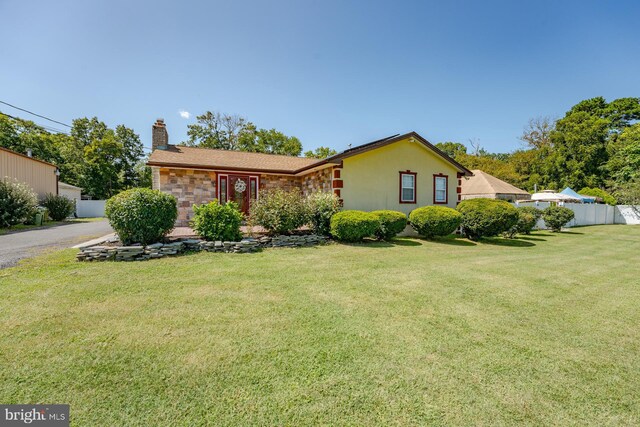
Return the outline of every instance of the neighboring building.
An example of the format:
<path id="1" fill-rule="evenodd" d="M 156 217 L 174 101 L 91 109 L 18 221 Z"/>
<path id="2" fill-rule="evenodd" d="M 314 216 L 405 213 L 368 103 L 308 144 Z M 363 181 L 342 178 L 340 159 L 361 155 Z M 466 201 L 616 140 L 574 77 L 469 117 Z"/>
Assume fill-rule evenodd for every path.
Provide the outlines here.
<path id="1" fill-rule="evenodd" d="M 57 167 L 54 165 L 8 149 L 0 147 L 0 179 L 8 178 L 14 180 L 25 183 L 31 187 L 38 196 L 39 199 L 43 199 L 47 193 L 58 194 L 58 177 L 59 173 Z"/>
<path id="2" fill-rule="evenodd" d="M 315 192 L 334 192 L 342 201 L 345 209 L 356 209 L 368 211 L 380 209 L 391 209 L 408 213 L 417 207 L 428 205 L 440 205 L 454 207 L 458 203 L 462 176 L 470 176 L 471 172 L 439 150 L 415 132 L 393 136 L 355 147 L 323 160 L 288 156 L 177 146 L 169 145 L 167 131 L 163 120 L 159 119 L 153 126 L 152 153 L 147 164 L 152 168 L 153 188 L 172 194 L 177 198 L 179 213 L 177 225 L 187 225 L 193 216 L 192 205 L 208 202 L 215 198 L 223 202 L 231 200 L 237 202 L 243 212 L 249 213 L 250 201 L 260 196 L 260 192 L 275 188 L 298 189 L 305 195 Z"/>
<path id="3" fill-rule="evenodd" d="M 531 199 L 531 195 L 526 191 L 518 188 L 487 173 L 480 170 L 472 170 L 473 176 L 467 178 L 462 181 L 462 185 L 461 200 L 477 198 L 486 198 L 506 200 L 510 202 L 514 202 L 518 200 L 527 200 Z"/>
<path id="4" fill-rule="evenodd" d="M 60 181 L 58 185 L 59 190 L 59 194 L 68 198 L 72 200 L 77 204 L 81 199 L 81 194 L 82 188 L 71 185 Z"/>

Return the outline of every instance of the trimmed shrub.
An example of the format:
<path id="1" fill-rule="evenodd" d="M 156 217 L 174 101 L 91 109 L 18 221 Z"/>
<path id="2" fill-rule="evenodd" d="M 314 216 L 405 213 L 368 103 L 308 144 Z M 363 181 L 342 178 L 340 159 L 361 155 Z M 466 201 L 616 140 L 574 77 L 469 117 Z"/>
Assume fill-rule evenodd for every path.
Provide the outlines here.
<path id="1" fill-rule="evenodd" d="M 0 181 L 0 227 L 10 227 L 14 225 L 22 223 L 28 220 L 32 220 L 36 212 L 38 201 L 36 195 L 28 185 L 6 178 Z"/>
<path id="2" fill-rule="evenodd" d="M 451 208 L 439 206 L 427 206 L 413 210 L 409 216 L 409 220 L 412 226 L 417 233 L 427 238 L 432 238 L 438 236 L 446 236 L 454 232 L 460 225 L 462 218 L 462 214 Z"/>
<path id="3" fill-rule="evenodd" d="M 380 222 L 374 214 L 366 212 L 354 210 L 348 210 L 337 213 L 331 218 L 330 225 L 330 231 L 332 236 L 338 240 L 348 242 L 356 242 L 361 241 L 366 237 L 373 237 L 380 226 Z"/>
<path id="4" fill-rule="evenodd" d="M 140 243 L 144 245 L 157 242 L 173 229 L 177 216 L 177 205 L 175 197 L 157 190 L 153 190 L 145 188 L 134 188 L 120 193 L 112 197 L 106 202 L 105 213 L 111 225 L 118 235 L 123 244 Z"/>
<path id="5" fill-rule="evenodd" d="M 616 198 L 607 192 L 599 188 L 592 188 L 586 187 L 581 190 L 578 193 L 581 195 L 596 197 L 601 198 L 606 204 L 614 206 L 617 204 Z"/>
<path id="6" fill-rule="evenodd" d="M 242 238 L 240 227 L 243 219 L 243 215 L 239 210 L 238 205 L 234 202 L 228 202 L 225 204 L 221 204 L 215 199 L 207 204 L 193 205 L 193 209 L 195 214 L 191 224 L 192 228 L 198 235 L 206 240 L 238 241 Z"/>
<path id="7" fill-rule="evenodd" d="M 483 237 L 497 236 L 513 227 L 517 222 L 519 217 L 517 209 L 506 201 L 494 199 L 479 198 L 461 201 L 456 210 L 462 214 L 461 228 L 464 235 L 470 239 L 477 240 Z"/>
<path id="8" fill-rule="evenodd" d="M 534 207 L 526 206 L 517 208 L 519 217 L 517 223 L 502 235 L 508 238 L 513 238 L 517 234 L 530 234 L 535 227 L 542 215 L 542 211 Z"/>
<path id="9" fill-rule="evenodd" d="M 542 217 L 544 221 L 546 226 L 554 232 L 560 232 L 562 227 L 574 218 L 574 212 L 570 209 L 565 207 L 557 206 L 551 206 L 543 210 Z"/>
<path id="10" fill-rule="evenodd" d="M 332 216 L 340 211 L 341 207 L 339 199 L 335 194 L 320 192 L 311 195 L 306 199 L 309 218 L 309 224 L 311 228 L 316 234 L 328 236 L 330 232 L 330 221 Z"/>
<path id="11" fill-rule="evenodd" d="M 74 201 L 64 196 L 60 195 L 55 195 L 50 193 L 46 195 L 42 205 L 48 209 L 48 213 L 51 218 L 55 221 L 61 221 L 65 219 L 71 215 L 75 210 L 75 205 Z"/>
<path id="12" fill-rule="evenodd" d="M 257 200 L 253 200 L 251 206 L 251 222 L 261 226 L 267 230 L 269 234 L 288 234 L 304 225 L 308 223 L 308 217 L 307 206 L 300 192 L 296 190 L 290 191 L 285 191 L 281 189 L 276 189 L 262 192 Z"/>
<path id="13" fill-rule="evenodd" d="M 378 230 L 374 233 L 379 240 L 388 240 L 396 236 L 396 235 L 404 230 L 407 224 L 407 216 L 402 212 L 390 210 L 379 210 L 370 212 L 377 217 L 380 223 Z"/>

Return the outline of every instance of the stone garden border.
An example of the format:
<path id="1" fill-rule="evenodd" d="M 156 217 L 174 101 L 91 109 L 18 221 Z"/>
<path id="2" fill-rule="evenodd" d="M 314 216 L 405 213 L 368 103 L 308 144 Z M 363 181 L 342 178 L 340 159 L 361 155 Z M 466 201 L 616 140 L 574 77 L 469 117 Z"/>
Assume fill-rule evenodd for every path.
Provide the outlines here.
<path id="1" fill-rule="evenodd" d="M 263 248 L 284 247 L 306 247 L 325 243 L 329 238 L 318 235 L 310 234 L 308 235 L 281 235 L 272 237 L 266 236 L 255 238 L 246 238 L 239 241 L 207 241 L 200 239 L 184 239 L 167 243 L 156 243 L 148 245 L 114 246 L 90 246 L 81 248 L 76 257 L 78 261 L 105 261 L 109 260 L 122 261 L 140 261 L 176 255 L 187 252 L 197 252 L 202 251 L 232 253 L 247 253 L 256 252 Z"/>

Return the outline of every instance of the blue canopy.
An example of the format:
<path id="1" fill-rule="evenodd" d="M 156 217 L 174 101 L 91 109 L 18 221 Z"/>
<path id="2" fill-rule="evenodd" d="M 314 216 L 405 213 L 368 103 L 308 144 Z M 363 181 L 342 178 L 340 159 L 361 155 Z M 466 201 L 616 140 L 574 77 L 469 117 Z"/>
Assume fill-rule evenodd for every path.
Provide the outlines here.
<path id="1" fill-rule="evenodd" d="M 583 203 L 595 203 L 596 199 L 595 197 L 589 196 L 584 196 L 579 194 L 569 187 L 568 187 L 561 191 L 561 194 L 563 194 L 579 199 L 583 201 Z"/>

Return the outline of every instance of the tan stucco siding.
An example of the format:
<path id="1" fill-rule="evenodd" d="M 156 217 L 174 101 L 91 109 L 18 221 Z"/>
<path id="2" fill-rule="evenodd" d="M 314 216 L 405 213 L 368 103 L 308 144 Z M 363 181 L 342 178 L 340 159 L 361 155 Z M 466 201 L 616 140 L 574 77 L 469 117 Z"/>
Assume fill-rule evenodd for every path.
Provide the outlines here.
<path id="1" fill-rule="evenodd" d="M 55 174 L 56 167 L 27 157 L 21 156 L 5 150 L 0 150 L 0 179 L 8 178 L 11 180 L 16 180 L 30 186 L 40 199 L 44 198 L 49 193 L 56 194 L 57 190 L 57 178 Z"/>
<path id="2" fill-rule="evenodd" d="M 341 173 L 343 181 L 343 187 L 341 191 L 341 197 L 344 201 L 344 208 L 368 211 L 383 209 L 397 210 L 407 214 L 417 207 L 433 205 L 433 179 L 434 174 L 448 175 L 448 203 L 442 206 L 456 207 L 457 201 L 457 171 L 455 167 L 435 154 L 418 141 L 411 142 L 407 139 L 344 159 Z M 416 172 L 416 204 L 399 203 L 400 171 L 407 171 Z"/>

